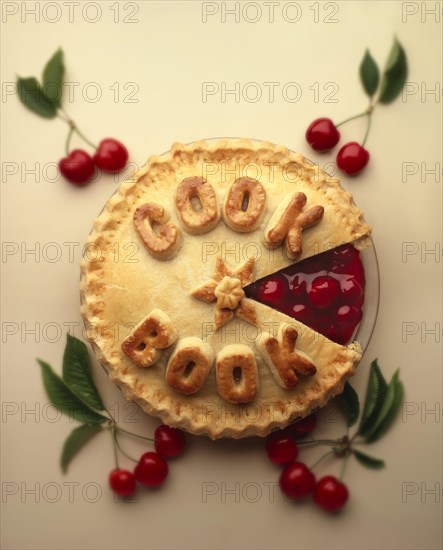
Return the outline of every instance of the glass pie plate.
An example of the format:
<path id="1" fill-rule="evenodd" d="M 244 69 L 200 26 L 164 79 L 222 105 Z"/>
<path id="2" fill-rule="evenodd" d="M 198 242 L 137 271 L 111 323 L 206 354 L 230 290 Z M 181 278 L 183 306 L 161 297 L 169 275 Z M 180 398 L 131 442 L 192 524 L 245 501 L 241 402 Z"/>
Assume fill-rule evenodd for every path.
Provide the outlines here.
<path id="1" fill-rule="evenodd" d="M 380 283 L 379 268 L 376 250 L 373 240 L 371 238 L 371 246 L 360 253 L 361 259 L 363 266 L 366 280 L 362 320 L 358 326 L 355 335 L 353 339 L 358 341 L 362 345 L 363 353 L 365 352 L 370 342 L 375 326 L 378 314 L 380 294 Z"/>

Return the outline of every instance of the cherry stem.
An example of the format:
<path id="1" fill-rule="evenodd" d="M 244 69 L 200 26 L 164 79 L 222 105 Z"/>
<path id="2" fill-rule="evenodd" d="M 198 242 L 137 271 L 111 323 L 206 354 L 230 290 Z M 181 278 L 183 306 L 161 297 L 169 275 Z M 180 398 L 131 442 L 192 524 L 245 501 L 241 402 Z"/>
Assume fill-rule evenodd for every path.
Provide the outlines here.
<path id="1" fill-rule="evenodd" d="M 116 428 L 117 427 L 113 428 L 114 440 L 116 445 L 120 452 L 133 462 L 137 463 L 138 461 L 125 452 L 120 445 L 117 438 L 117 432 L 115 428 Z"/>
<path id="2" fill-rule="evenodd" d="M 116 422 L 112 415 L 110 411 L 105 407 L 104 409 L 107 414 L 108 414 L 113 425 L 116 425 Z"/>
<path id="3" fill-rule="evenodd" d="M 61 107 L 57 113 L 57 116 L 69 124 L 70 119 L 69 118 L 66 112 L 65 112 Z"/>
<path id="4" fill-rule="evenodd" d="M 153 442 L 155 441 L 155 439 L 139 435 L 131 432 L 120 427 L 116 425 L 115 428 L 117 430 L 138 438 L 146 440 Z"/>
<path id="5" fill-rule="evenodd" d="M 367 109 L 363 112 L 348 118 L 336 125 L 337 128 L 343 125 L 348 122 L 364 116 L 370 116 L 372 113 L 375 107 L 375 105 L 371 103 Z"/>
<path id="6" fill-rule="evenodd" d="M 72 131 L 73 132 L 74 130 L 80 137 L 82 139 L 88 144 L 95 149 L 98 147 L 94 144 L 81 132 L 76 124 L 62 108 L 60 108 L 57 114 L 63 120 L 70 126 L 70 134 L 68 134 L 68 139 L 70 140 Z"/>
<path id="7" fill-rule="evenodd" d="M 338 442 L 337 440 L 325 439 L 318 439 L 312 438 L 308 440 L 297 442 L 298 447 L 299 446 L 303 445 L 316 444 L 323 444 L 325 445 L 336 446 Z"/>
<path id="8" fill-rule="evenodd" d="M 360 118 L 364 116 L 367 116 L 367 111 L 365 111 L 357 115 L 351 116 L 353 117 L 348 118 L 336 125 L 337 128 L 355 119 Z"/>
<path id="9" fill-rule="evenodd" d="M 344 476 L 345 471 L 348 460 L 350 455 L 348 453 L 344 458 L 344 459 L 341 471 L 339 478 L 340 481 L 342 481 Z"/>
<path id="10" fill-rule="evenodd" d="M 118 456 L 117 452 L 117 448 L 118 444 L 116 438 L 116 434 L 115 427 L 112 427 L 111 430 L 112 439 L 113 443 L 114 457 L 115 461 L 116 469 L 119 469 Z"/>
<path id="11" fill-rule="evenodd" d="M 65 147 L 66 156 L 70 155 L 69 154 L 70 142 L 72 137 L 73 131 L 74 133 L 74 128 L 71 126 L 66 140 Z"/>
<path id="12" fill-rule="evenodd" d="M 318 464 L 328 456 L 335 453 L 334 452 L 332 449 L 331 451 L 329 451 L 319 458 L 310 468 L 311 470 L 315 468 Z"/>
<path id="13" fill-rule="evenodd" d="M 362 143 L 362 146 L 363 148 L 367 140 L 369 133 L 371 125 L 371 121 L 372 117 L 371 118 L 371 113 L 368 113 L 368 117 L 367 128 L 366 133 L 364 139 Z"/>
<path id="14" fill-rule="evenodd" d="M 72 123 L 74 131 L 87 143 L 92 147 L 97 150 L 97 146 L 87 139 L 85 136 L 78 128 L 74 123 Z"/>

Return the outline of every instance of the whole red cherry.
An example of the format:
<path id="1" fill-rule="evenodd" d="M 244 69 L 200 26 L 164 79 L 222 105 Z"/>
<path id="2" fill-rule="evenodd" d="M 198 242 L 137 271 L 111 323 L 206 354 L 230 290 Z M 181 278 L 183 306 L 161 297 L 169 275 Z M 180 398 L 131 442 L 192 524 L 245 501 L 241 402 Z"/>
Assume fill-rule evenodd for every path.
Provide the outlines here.
<path id="1" fill-rule="evenodd" d="M 129 156 L 126 147 L 120 142 L 112 138 L 106 138 L 101 141 L 95 153 L 92 158 L 93 161 L 102 171 L 112 173 L 118 172 L 125 167 Z"/>
<path id="2" fill-rule="evenodd" d="M 310 415 L 301 419 L 296 421 L 288 426 L 288 430 L 294 436 L 298 438 L 303 437 L 312 432 L 316 425 L 316 413 L 311 413 Z"/>
<path id="3" fill-rule="evenodd" d="M 171 458 L 177 456 L 183 452 L 186 446 L 186 440 L 184 432 L 176 428 L 173 428 L 163 424 L 156 428 L 154 436 L 155 436 L 155 447 L 158 454 L 164 458 Z"/>
<path id="4" fill-rule="evenodd" d="M 349 492 L 346 485 L 333 476 L 325 476 L 318 481 L 315 488 L 314 497 L 314 502 L 324 509 L 330 512 L 335 512 L 343 508 L 347 501 L 349 496 Z"/>
<path id="5" fill-rule="evenodd" d="M 328 275 L 322 275 L 317 277 L 312 281 L 310 291 L 309 289 L 308 295 L 310 300 L 313 305 L 320 309 L 328 307 L 336 301 L 340 293 L 340 283 L 334 278 Z"/>
<path id="6" fill-rule="evenodd" d="M 271 463 L 283 465 L 293 462 L 297 458 L 299 451 L 293 439 L 284 432 L 272 434 L 266 439 L 266 450 Z"/>
<path id="7" fill-rule="evenodd" d="M 315 151 L 324 152 L 333 148 L 340 141 L 340 133 L 331 119 L 327 118 L 318 118 L 310 124 L 306 131 L 306 139 L 309 144 Z"/>
<path id="8" fill-rule="evenodd" d="M 136 481 L 133 473 L 123 469 L 117 468 L 110 472 L 109 477 L 109 484 L 113 492 L 121 496 L 126 497 L 130 496 L 135 493 L 136 487 Z"/>
<path id="9" fill-rule="evenodd" d="M 75 149 L 69 153 L 69 155 L 59 161 L 59 167 L 62 174 L 68 181 L 78 186 L 82 186 L 89 182 L 94 174 L 95 168 L 92 158 L 88 153 L 80 149 Z"/>
<path id="10" fill-rule="evenodd" d="M 135 479 L 141 484 L 148 487 L 157 487 L 163 484 L 168 474 L 168 466 L 165 460 L 159 455 L 153 452 L 146 452 L 141 457 L 134 470 Z"/>
<path id="11" fill-rule="evenodd" d="M 285 468 L 282 472 L 279 480 L 279 484 L 282 491 L 290 500 L 300 501 L 306 498 L 313 493 L 316 484 L 314 475 L 303 462 L 295 462 L 285 467 Z"/>
<path id="12" fill-rule="evenodd" d="M 337 154 L 337 165 L 341 170 L 349 175 L 353 176 L 358 174 L 365 168 L 369 161 L 370 156 L 367 150 L 356 142 L 349 142 L 344 145 Z"/>

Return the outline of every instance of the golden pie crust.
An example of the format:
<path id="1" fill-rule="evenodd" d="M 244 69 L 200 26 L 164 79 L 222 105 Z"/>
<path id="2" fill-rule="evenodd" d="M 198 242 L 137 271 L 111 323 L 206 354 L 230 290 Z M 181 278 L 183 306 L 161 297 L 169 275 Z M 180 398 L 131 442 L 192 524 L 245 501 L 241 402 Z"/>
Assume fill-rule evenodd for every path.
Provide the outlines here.
<path id="1" fill-rule="evenodd" d="M 224 296 L 225 289 L 235 288 L 237 310 L 217 309 L 217 302 L 194 296 L 194 292 L 212 280 L 217 269 L 233 275 L 253 258 L 253 270 L 247 281 L 256 280 L 294 263 L 282 246 L 270 248 L 264 233 L 273 215 L 285 196 L 296 191 L 306 194 L 306 208 L 318 206 L 324 210 L 322 220 L 302 232 L 302 251 L 297 261 L 351 241 L 360 250 L 369 245 L 371 228 L 365 223 L 362 213 L 336 178 L 331 177 L 301 155 L 270 143 L 243 139 L 199 141 L 188 145 L 176 144 L 164 155 L 150 157 L 146 165 L 121 184 L 94 223 L 81 264 L 81 310 L 94 351 L 114 383 L 120 387 L 126 398 L 137 403 L 149 414 L 156 415 L 169 425 L 212 438 L 262 436 L 308 414 L 342 391 L 345 382 L 353 374 L 362 352 L 358 341 L 342 347 L 282 313 L 243 297 L 237 283 L 220 278 L 217 301 L 227 305 L 231 295 Z M 288 389 L 279 384 L 260 350 L 260 341 L 265 333 L 269 339 L 277 338 L 287 325 L 296 331 L 296 351 L 314 363 L 316 372 L 311 376 L 301 376 L 296 386 Z M 155 363 L 146 368 L 138 367 L 122 349 L 122 345 L 154 310 L 160 310 L 170 319 L 178 334 L 176 342 L 156 355 Z M 176 205 L 187 198 L 177 197 L 177 189 L 186 178 L 204 178 L 215 190 L 217 205 L 210 203 L 219 221 L 211 220 L 208 232 L 187 231 Z M 238 178 L 251 178 L 259 181 L 266 193 L 265 206 L 257 223 L 246 230 L 238 219 L 228 225 L 222 220 L 237 197 L 226 198 L 232 185 Z M 181 388 L 176 366 L 181 367 L 178 358 L 167 372 L 169 358 L 177 349 L 183 356 L 183 338 L 186 342 L 203 341 L 202 357 L 216 357 L 204 382 L 196 376 L 197 392 L 189 385 L 180 392 L 167 383 L 174 380 L 177 388 Z M 167 223 L 167 233 L 173 236 L 167 258 L 156 256 L 147 249 L 134 221 L 134 213 L 146 203 L 160 204 L 161 223 Z M 244 350 L 242 357 L 249 362 L 257 387 L 244 389 L 248 402 L 229 403 L 229 388 L 225 387 L 227 350 Z M 233 313 L 226 322 L 215 323 L 216 311 Z M 158 228 L 154 219 L 150 237 L 158 237 Z M 208 285 L 210 297 L 216 288 Z M 138 214 L 139 229 L 143 222 Z"/>

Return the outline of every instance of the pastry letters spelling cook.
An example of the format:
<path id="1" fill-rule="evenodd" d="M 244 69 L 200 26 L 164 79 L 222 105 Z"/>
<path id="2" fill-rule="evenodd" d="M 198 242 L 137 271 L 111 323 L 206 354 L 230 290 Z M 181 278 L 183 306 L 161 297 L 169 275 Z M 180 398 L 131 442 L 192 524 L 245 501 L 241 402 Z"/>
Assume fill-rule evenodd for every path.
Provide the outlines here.
<path id="1" fill-rule="evenodd" d="M 324 213 L 323 207 L 318 205 L 305 209 L 307 198 L 303 192 L 294 191 L 285 196 L 275 210 L 263 234 L 263 244 L 268 248 L 276 248 L 284 244 L 288 258 L 295 260 L 302 254 L 302 230 L 320 222 Z M 193 176 L 183 179 L 176 189 L 175 202 L 178 215 L 184 230 L 191 235 L 205 234 L 215 228 L 222 218 L 215 191 L 208 181 L 200 177 Z M 227 192 L 223 207 L 223 219 L 228 227 L 235 231 L 243 233 L 254 231 L 261 222 L 265 211 L 266 191 L 259 181 L 251 178 L 243 177 L 235 180 Z M 175 256 L 180 249 L 181 231 L 175 224 L 168 222 L 169 214 L 161 205 L 154 203 L 146 203 L 138 207 L 134 213 L 134 224 L 148 252 L 158 260 L 168 260 Z M 154 221 L 159 228 L 156 233 L 152 226 Z"/>

